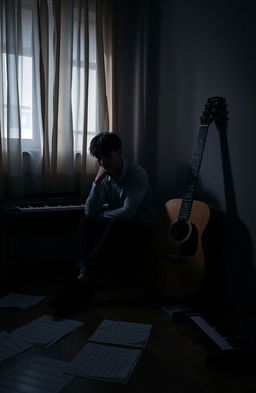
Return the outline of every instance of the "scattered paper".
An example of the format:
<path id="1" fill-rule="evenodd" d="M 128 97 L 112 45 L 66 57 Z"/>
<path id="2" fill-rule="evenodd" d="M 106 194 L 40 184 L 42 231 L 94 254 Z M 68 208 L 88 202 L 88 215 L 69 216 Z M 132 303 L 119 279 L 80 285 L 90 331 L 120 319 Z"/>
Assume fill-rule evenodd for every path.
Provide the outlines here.
<path id="1" fill-rule="evenodd" d="M 19 353 L 31 348 L 32 346 L 31 344 L 25 343 L 18 340 L 12 337 L 11 334 L 5 331 L 1 331 L 0 334 L 0 361 L 5 360 Z"/>
<path id="2" fill-rule="evenodd" d="M 142 352 L 141 350 L 135 349 L 120 348 L 102 345 L 98 344 L 88 343 L 73 360 L 67 369 L 67 373 L 77 376 L 91 378 L 110 382 L 123 383 L 127 383 L 131 375 Z"/>
<path id="3" fill-rule="evenodd" d="M 89 339 L 89 341 L 105 343 L 121 345 L 140 347 L 142 348 L 145 347 L 151 334 L 152 326 L 151 324 L 138 323 L 130 322 L 123 322 L 107 320 L 104 320 L 99 326 L 92 336 Z"/>
<path id="4" fill-rule="evenodd" d="M 37 319 L 11 332 L 12 335 L 27 343 L 33 344 L 35 345 L 48 347 L 52 345 L 57 341 L 84 323 L 78 321 L 59 318 L 52 316 L 47 315 L 43 315 Z"/>
<path id="5" fill-rule="evenodd" d="M 32 306 L 40 302 L 46 296 L 38 296 L 15 293 L 11 293 L 6 296 L 0 299 L 0 308 L 18 308 L 24 310 L 26 310 Z"/>
<path id="6" fill-rule="evenodd" d="M 63 373 L 66 369 L 67 362 L 61 361 L 40 356 L 36 356 L 25 363 L 2 381 L 0 383 L 0 393 L 22 393 L 26 392 L 41 393 L 59 393 L 64 387 L 64 386 L 72 380 L 72 376 Z"/>

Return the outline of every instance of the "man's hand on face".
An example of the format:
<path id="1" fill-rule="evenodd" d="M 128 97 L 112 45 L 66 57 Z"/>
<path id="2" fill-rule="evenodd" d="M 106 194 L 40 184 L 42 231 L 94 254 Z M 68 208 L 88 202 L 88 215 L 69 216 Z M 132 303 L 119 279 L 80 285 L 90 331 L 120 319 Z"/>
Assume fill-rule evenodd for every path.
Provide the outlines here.
<path id="1" fill-rule="evenodd" d="M 96 184 L 100 183 L 106 176 L 107 175 L 107 171 L 101 166 L 100 166 L 97 174 L 94 181 L 95 181 Z"/>

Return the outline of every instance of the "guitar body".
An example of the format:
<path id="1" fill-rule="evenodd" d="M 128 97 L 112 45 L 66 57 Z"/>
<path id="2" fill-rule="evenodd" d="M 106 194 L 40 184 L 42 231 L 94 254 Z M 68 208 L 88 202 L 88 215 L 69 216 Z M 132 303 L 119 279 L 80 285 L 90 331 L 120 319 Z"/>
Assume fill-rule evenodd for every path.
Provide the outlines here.
<path id="1" fill-rule="evenodd" d="M 172 235 L 172 230 L 177 222 L 182 203 L 182 199 L 174 199 L 166 202 L 161 223 L 160 235 L 158 242 L 158 250 L 160 251 L 159 260 L 159 288 L 161 293 L 166 296 L 174 298 L 186 298 L 195 294 L 200 288 L 204 280 L 205 272 L 205 255 L 203 243 L 203 236 L 210 218 L 210 209 L 204 202 L 193 200 L 190 214 L 188 222 L 191 232 L 182 239 L 176 240 Z"/>

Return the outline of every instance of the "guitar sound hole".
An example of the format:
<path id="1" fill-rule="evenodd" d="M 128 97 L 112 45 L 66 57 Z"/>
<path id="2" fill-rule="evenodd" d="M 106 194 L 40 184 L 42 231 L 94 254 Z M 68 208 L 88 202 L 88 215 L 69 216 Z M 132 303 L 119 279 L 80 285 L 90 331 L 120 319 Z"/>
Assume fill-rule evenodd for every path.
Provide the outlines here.
<path id="1" fill-rule="evenodd" d="M 182 242 L 186 240 L 190 235 L 191 231 L 191 227 L 190 223 L 184 220 L 178 220 L 172 225 L 170 233 L 173 239 L 178 242 Z"/>
<path id="2" fill-rule="evenodd" d="M 195 254 L 197 250 L 198 244 L 198 234 L 196 226 L 193 223 L 192 226 L 192 230 L 187 240 L 180 245 L 180 252 L 185 256 L 191 256 Z"/>

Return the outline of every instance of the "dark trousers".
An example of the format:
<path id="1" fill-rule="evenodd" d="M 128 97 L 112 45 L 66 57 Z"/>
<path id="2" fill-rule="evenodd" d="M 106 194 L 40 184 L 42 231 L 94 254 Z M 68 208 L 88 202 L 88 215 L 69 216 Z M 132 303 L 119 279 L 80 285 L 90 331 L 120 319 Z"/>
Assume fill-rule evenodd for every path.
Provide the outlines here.
<path id="1" fill-rule="evenodd" d="M 140 269 L 140 256 L 143 251 L 151 241 L 154 235 L 151 227 L 138 223 L 119 220 L 89 218 L 88 216 L 84 216 L 80 219 L 79 226 L 79 235 L 82 260 L 79 267 L 80 272 L 96 274 L 113 271 L 114 273 L 123 272 L 128 269 L 130 273 L 134 270 Z"/>

